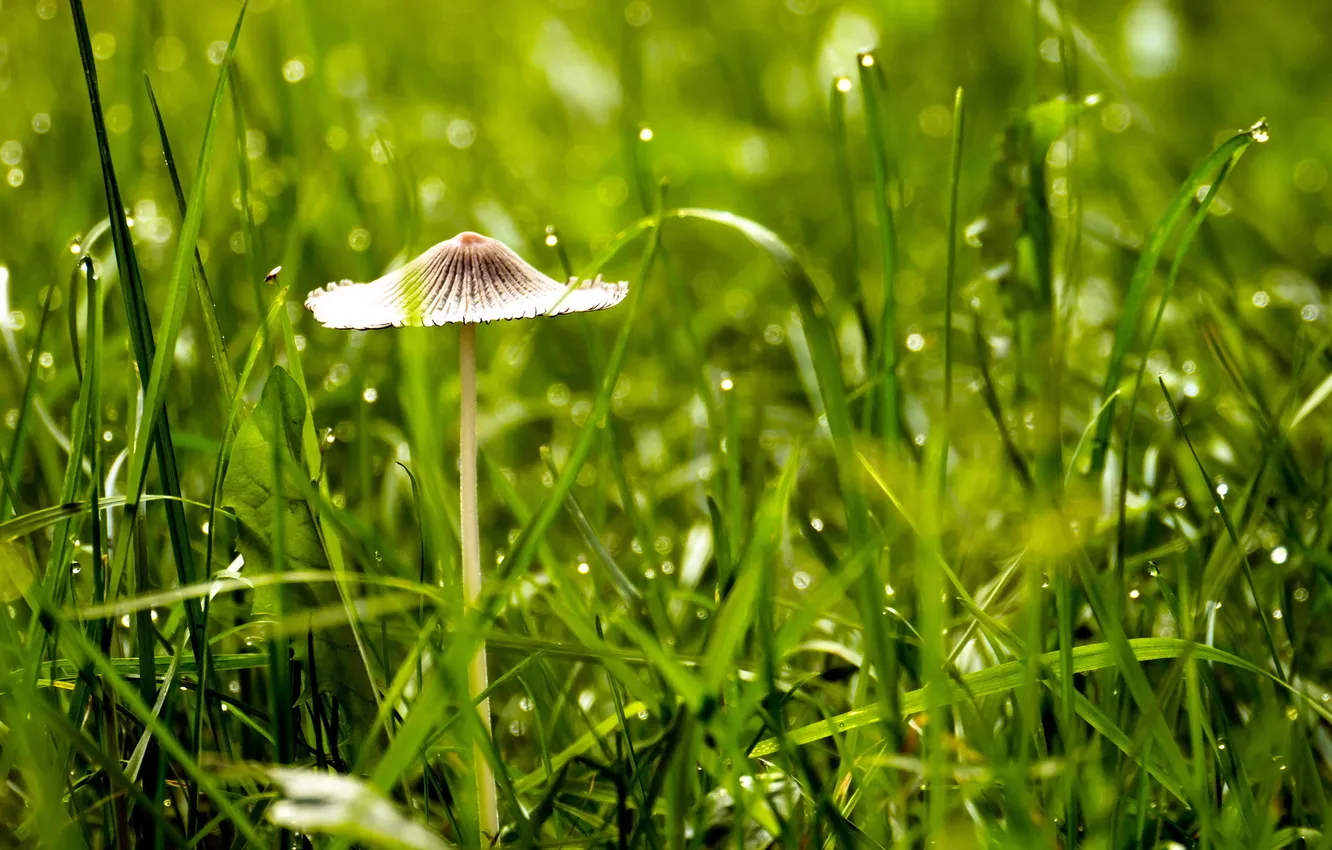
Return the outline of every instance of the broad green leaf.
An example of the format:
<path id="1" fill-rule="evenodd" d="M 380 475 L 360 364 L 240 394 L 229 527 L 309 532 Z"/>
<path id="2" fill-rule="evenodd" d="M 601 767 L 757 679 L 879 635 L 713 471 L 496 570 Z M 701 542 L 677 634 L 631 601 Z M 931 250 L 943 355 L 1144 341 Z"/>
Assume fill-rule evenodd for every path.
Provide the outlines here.
<path id="1" fill-rule="evenodd" d="M 238 526 L 237 547 L 244 560 L 244 576 L 251 578 L 269 573 L 273 567 L 271 558 L 276 510 L 282 510 L 282 551 L 285 570 L 329 571 L 329 562 L 303 488 L 296 476 L 307 467 L 301 460 L 302 431 L 307 407 L 303 393 L 284 369 L 276 365 L 269 374 L 258 405 L 238 431 L 222 490 L 222 505 L 234 511 Z M 375 702 L 349 626 L 321 630 L 316 645 L 316 663 L 320 669 L 341 670 L 343 674 L 326 680 L 352 718 L 374 717 Z M 286 627 L 298 625 L 303 612 L 342 604 L 335 586 L 326 582 L 287 585 Z M 258 586 L 251 609 L 258 619 L 276 617 L 279 582 Z M 283 458 L 281 484 L 275 480 L 273 459 L 275 443 Z M 296 652 L 303 655 L 303 641 L 293 642 Z"/>

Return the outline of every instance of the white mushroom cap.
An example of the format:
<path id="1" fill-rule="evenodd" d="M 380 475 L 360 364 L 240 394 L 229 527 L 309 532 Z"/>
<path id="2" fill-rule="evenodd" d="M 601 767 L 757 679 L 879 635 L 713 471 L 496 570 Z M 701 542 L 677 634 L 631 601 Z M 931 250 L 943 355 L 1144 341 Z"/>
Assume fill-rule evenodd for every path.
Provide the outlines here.
<path id="1" fill-rule="evenodd" d="M 409 326 L 436 326 L 451 323 L 477 323 L 607 309 L 625 298 L 627 282 L 608 283 L 599 276 L 589 282 L 571 278 L 567 286 L 539 272 L 499 241 L 471 232 L 464 232 L 433 247 L 400 268 L 370 283 L 337 282 L 311 292 L 304 303 L 322 325 L 332 328 L 363 329 Z"/>

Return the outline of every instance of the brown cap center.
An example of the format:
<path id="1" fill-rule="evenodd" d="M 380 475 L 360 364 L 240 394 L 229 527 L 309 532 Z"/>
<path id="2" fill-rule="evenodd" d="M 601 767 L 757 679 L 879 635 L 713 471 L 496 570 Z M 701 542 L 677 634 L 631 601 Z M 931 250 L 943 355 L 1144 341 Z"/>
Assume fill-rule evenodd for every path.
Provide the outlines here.
<path id="1" fill-rule="evenodd" d="M 464 245 L 471 244 L 477 244 L 485 241 L 485 237 L 479 234 L 472 232 L 462 232 L 456 237 L 459 243 Z"/>

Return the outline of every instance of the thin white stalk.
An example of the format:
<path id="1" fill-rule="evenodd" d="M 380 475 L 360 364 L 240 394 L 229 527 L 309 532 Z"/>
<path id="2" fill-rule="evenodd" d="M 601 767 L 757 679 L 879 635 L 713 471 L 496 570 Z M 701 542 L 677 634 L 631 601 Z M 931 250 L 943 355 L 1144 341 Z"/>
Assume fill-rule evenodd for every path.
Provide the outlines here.
<path id="1" fill-rule="evenodd" d="M 461 465 L 460 476 L 461 507 L 460 516 L 463 570 L 463 586 L 465 605 L 475 606 L 480 596 L 482 580 L 480 560 L 477 482 L 476 385 L 475 324 L 463 323 L 460 327 L 460 365 L 461 399 L 460 448 Z M 484 751 L 482 742 L 474 743 L 474 772 L 480 830 L 492 840 L 498 836 L 499 828 L 497 793 L 493 771 Z M 474 700 L 488 688 L 488 675 L 484 641 L 470 662 L 468 672 L 469 695 Z M 492 732 L 488 698 L 478 704 L 477 709 L 487 736 Z"/>

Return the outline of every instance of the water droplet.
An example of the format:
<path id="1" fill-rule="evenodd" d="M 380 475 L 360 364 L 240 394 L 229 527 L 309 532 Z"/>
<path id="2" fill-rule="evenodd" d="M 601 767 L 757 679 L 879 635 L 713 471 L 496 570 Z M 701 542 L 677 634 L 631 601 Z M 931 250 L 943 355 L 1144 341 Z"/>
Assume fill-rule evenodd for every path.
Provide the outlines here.
<path id="1" fill-rule="evenodd" d="M 519 699 L 519 707 L 521 711 L 528 712 L 533 710 L 533 703 L 531 699 L 525 696 Z"/>
<path id="2" fill-rule="evenodd" d="M 509 725 L 508 729 L 511 735 L 517 737 L 521 737 L 524 733 L 524 725 L 519 720 L 514 720 Z"/>
<path id="3" fill-rule="evenodd" d="M 75 563 L 71 568 L 71 574 L 77 575 L 81 573 L 81 568 L 79 564 Z"/>
<path id="4" fill-rule="evenodd" d="M 1270 302 L 1270 296 L 1266 291 L 1258 290 L 1252 296 L 1251 300 L 1254 306 L 1260 308 L 1266 307 Z"/>
<path id="5" fill-rule="evenodd" d="M 458 149 L 466 149 L 474 143 L 476 136 L 476 129 L 472 122 L 462 118 L 457 118 L 450 122 L 445 133 L 450 145 Z"/>
<path id="6" fill-rule="evenodd" d="M 127 614 L 120 617 L 120 625 L 124 628 L 129 628 L 131 624 L 131 617 Z"/>
<path id="7" fill-rule="evenodd" d="M 594 693 L 589 688 L 579 693 L 578 702 L 583 711 L 587 711 L 591 709 L 595 703 L 596 698 Z"/>
<path id="8" fill-rule="evenodd" d="M 368 387 L 363 390 L 362 397 L 363 401 L 367 403 L 373 403 L 377 401 L 378 397 L 377 389 L 373 387 Z"/>
<path id="9" fill-rule="evenodd" d="M 14 166 L 19 164 L 23 157 L 23 146 L 18 140 L 8 140 L 0 145 L 0 161 L 7 165 Z"/>
<path id="10" fill-rule="evenodd" d="M 1217 485 L 1215 489 L 1216 493 L 1220 498 L 1224 499 L 1228 493 L 1228 485 L 1223 482 Z"/>
<path id="11" fill-rule="evenodd" d="M 545 244 L 550 247 L 556 247 L 559 243 L 559 239 L 556 233 L 552 232 L 549 232 L 545 238 Z"/>
<path id="12" fill-rule="evenodd" d="M 6 178 L 9 185 L 14 188 L 18 188 L 23 184 L 25 177 L 25 172 L 20 168 L 16 167 L 9 170 Z"/>
<path id="13" fill-rule="evenodd" d="M 1184 496 L 1180 496 L 1175 499 L 1173 503 L 1176 509 L 1184 509 L 1187 505 L 1187 500 Z"/>
<path id="14" fill-rule="evenodd" d="M 1320 314 L 1320 306 L 1313 304 L 1306 304 L 1301 310 L 1301 318 L 1307 322 L 1312 322 L 1318 319 Z"/>
<path id="15" fill-rule="evenodd" d="M 720 383 L 720 389 L 723 391 L 729 391 L 734 388 L 734 384 L 731 378 L 725 376 Z"/>
<path id="16" fill-rule="evenodd" d="M 220 40 L 215 40 L 209 44 L 206 55 L 209 62 L 214 65 L 220 65 L 225 57 L 227 46 L 227 42 Z"/>
<path id="17" fill-rule="evenodd" d="M 643 574 L 645 579 L 650 580 L 655 579 L 656 575 L 656 571 L 651 568 L 645 569 Z"/>
<path id="18" fill-rule="evenodd" d="M 1135 588 L 1130 591 L 1128 595 L 1130 599 L 1137 600 L 1140 596 L 1140 591 Z"/>
<path id="19" fill-rule="evenodd" d="M 709 616 L 708 612 L 704 609 L 701 608 L 696 611 L 696 615 L 697 619 L 701 620 L 705 620 Z"/>
<path id="20" fill-rule="evenodd" d="M 50 368 L 54 362 L 53 356 L 51 352 L 42 352 L 39 356 L 38 361 L 40 366 L 47 368 Z"/>
<path id="21" fill-rule="evenodd" d="M 860 55 L 860 64 L 864 67 L 872 67 L 875 63 L 875 58 L 872 53 L 867 52 Z"/>
<path id="22" fill-rule="evenodd" d="M 549 404 L 556 407 L 562 407 L 568 404 L 571 398 L 571 393 L 569 387 L 562 383 L 554 383 L 549 386 L 547 390 L 546 397 Z"/>
<path id="23" fill-rule="evenodd" d="M 1218 741 L 1217 746 L 1217 750 L 1226 750 L 1226 743 L 1222 740 L 1223 741 Z"/>
<path id="24" fill-rule="evenodd" d="M 35 114 L 32 119 L 31 124 L 34 133 L 41 135 L 49 132 L 51 125 L 50 114 L 43 112 Z"/>
<path id="25" fill-rule="evenodd" d="M 116 51 L 116 39 L 113 34 L 106 32 L 100 32 L 92 36 L 91 41 L 92 50 L 95 58 L 99 60 L 104 60 L 112 58 Z"/>
<path id="26" fill-rule="evenodd" d="M 835 80 L 835 87 L 838 92 L 847 93 L 852 90 L 852 82 L 850 78 L 845 76 L 838 76 Z"/>
<path id="27" fill-rule="evenodd" d="M 1270 555 L 1271 561 L 1275 564 L 1282 564 L 1286 562 L 1288 558 L 1288 551 L 1286 547 L 1282 546 L 1278 546 L 1272 550 Z"/>
<path id="28" fill-rule="evenodd" d="M 792 575 L 792 583 L 795 588 L 802 591 L 808 589 L 811 582 L 811 578 L 807 572 L 799 571 Z"/>
<path id="29" fill-rule="evenodd" d="M 779 345 L 785 340 L 785 331 L 780 325 L 774 324 L 770 324 L 765 327 L 764 334 L 764 341 L 771 345 Z"/>
<path id="30" fill-rule="evenodd" d="M 910 351 L 917 352 L 923 349 L 925 344 L 925 338 L 919 332 L 911 332 L 906 338 L 906 346 Z"/>
<path id="31" fill-rule="evenodd" d="M 1266 143 L 1270 138 L 1270 128 L 1265 119 L 1260 119 L 1247 130 L 1255 142 L 1260 143 Z"/>
<path id="32" fill-rule="evenodd" d="M 201 530 L 203 534 L 208 535 L 210 532 L 210 523 L 206 522 L 202 523 Z"/>
<path id="33" fill-rule="evenodd" d="M 817 532 L 821 532 L 824 528 L 824 523 L 822 519 L 816 516 L 812 516 L 809 520 L 809 524 L 812 529 Z"/>
<path id="34" fill-rule="evenodd" d="M 1293 597 L 1296 602 L 1303 602 L 1307 601 L 1309 594 L 1306 588 L 1301 586 L 1296 589 L 1293 594 Z"/>
<path id="35" fill-rule="evenodd" d="M 577 566 L 577 570 L 580 574 L 587 575 L 590 571 L 590 565 L 586 562 L 580 562 Z"/>
<path id="36" fill-rule="evenodd" d="M 664 561 L 661 565 L 661 573 L 668 575 L 673 574 L 675 567 L 671 561 Z"/>
<path id="37" fill-rule="evenodd" d="M 1274 619 L 1281 620 L 1283 617 L 1283 613 L 1281 609 L 1275 609 L 1272 615 Z"/>
<path id="38" fill-rule="evenodd" d="M 294 58 L 287 61 L 283 66 L 282 72 L 284 80 L 289 83 L 297 83 L 304 79 L 306 75 L 306 66 L 300 59 Z"/>
<path id="39" fill-rule="evenodd" d="M 889 584 L 885 584 L 884 592 L 886 596 L 891 597 L 895 596 L 895 591 L 893 587 Z"/>
<path id="40" fill-rule="evenodd" d="M 367 229 L 359 227 L 352 230 L 348 236 L 348 245 L 353 251 L 362 252 L 368 249 L 371 243 L 371 234 Z"/>
<path id="41" fill-rule="evenodd" d="M 652 129 L 648 127 L 642 127 L 639 132 L 638 135 L 639 140 L 643 142 L 648 142 L 652 141 L 654 137 L 654 133 Z"/>

